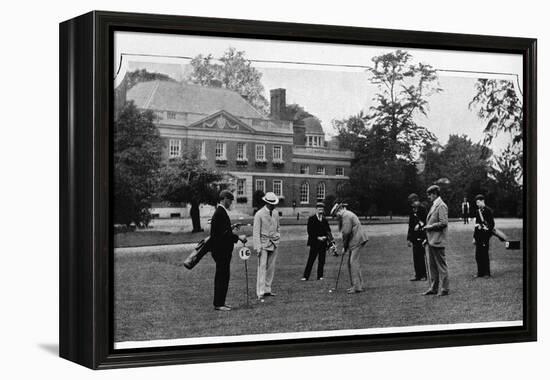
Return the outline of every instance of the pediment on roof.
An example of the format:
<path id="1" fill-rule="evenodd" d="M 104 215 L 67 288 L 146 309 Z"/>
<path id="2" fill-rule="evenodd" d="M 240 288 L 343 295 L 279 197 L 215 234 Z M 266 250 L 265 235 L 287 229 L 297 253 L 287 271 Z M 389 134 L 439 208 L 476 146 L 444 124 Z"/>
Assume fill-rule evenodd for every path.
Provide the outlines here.
<path id="1" fill-rule="evenodd" d="M 235 131 L 248 132 L 254 132 L 254 130 L 248 125 L 236 117 L 227 112 L 222 110 L 196 122 L 195 122 L 188 126 L 190 128 L 198 128 L 203 129 Z"/>

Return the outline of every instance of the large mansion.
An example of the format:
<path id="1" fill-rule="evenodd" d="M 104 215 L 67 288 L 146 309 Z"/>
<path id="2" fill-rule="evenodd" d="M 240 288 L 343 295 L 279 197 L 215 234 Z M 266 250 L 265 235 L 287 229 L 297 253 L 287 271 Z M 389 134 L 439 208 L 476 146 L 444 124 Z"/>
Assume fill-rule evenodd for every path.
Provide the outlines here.
<path id="1" fill-rule="evenodd" d="M 127 92 L 126 99 L 134 102 L 138 109 L 155 111 L 160 134 L 165 143 L 165 158 L 179 157 L 186 150 L 195 149 L 208 166 L 230 173 L 236 178 L 235 189 L 235 209 L 244 214 L 253 214 L 253 193 L 257 190 L 274 192 L 280 199 L 279 209 L 283 215 L 291 215 L 297 212 L 311 211 L 317 201 L 323 201 L 328 194 L 336 195 L 339 188 L 347 181 L 353 153 L 339 148 L 337 139 L 327 141 L 319 119 L 312 117 L 307 118 L 297 126 L 290 120 L 286 120 L 286 89 L 271 89 L 271 113 L 268 117 L 262 114 L 237 93 L 228 89 L 204 87 L 198 85 L 167 81 L 151 81 L 137 84 Z M 186 208 L 157 204 L 152 211 L 158 217 L 183 216 L 188 214 Z"/>

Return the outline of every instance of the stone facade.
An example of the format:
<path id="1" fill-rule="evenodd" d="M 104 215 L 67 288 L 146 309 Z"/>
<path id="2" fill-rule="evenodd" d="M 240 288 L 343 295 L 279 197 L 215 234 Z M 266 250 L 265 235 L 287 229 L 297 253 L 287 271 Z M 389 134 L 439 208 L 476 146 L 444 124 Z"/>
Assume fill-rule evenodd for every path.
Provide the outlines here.
<path id="1" fill-rule="evenodd" d="M 337 196 L 337 189 L 347 181 L 351 161 L 353 157 L 352 152 L 339 149 L 335 141 L 325 142 L 324 133 L 318 120 L 306 120 L 304 125 L 293 125 L 293 121 L 285 120 L 286 96 L 284 89 L 271 90 L 271 115 L 267 117 L 256 110 L 243 98 L 233 91 L 172 82 L 153 81 L 138 84 L 128 91 L 126 99 L 134 101 L 139 109 L 148 109 L 156 112 L 159 131 L 165 145 L 164 158 L 178 157 L 183 151 L 195 150 L 208 166 L 232 174 L 237 178 L 234 187 L 236 212 L 251 216 L 253 212 L 252 200 L 255 190 L 274 191 L 280 198 L 279 210 L 285 215 L 293 215 L 297 212 L 312 212 L 316 202 L 331 194 Z M 160 217 L 188 216 L 187 208 L 176 205 L 155 205 L 152 212 Z M 206 216 L 211 213 L 209 207 L 203 207 L 201 215 Z"/>

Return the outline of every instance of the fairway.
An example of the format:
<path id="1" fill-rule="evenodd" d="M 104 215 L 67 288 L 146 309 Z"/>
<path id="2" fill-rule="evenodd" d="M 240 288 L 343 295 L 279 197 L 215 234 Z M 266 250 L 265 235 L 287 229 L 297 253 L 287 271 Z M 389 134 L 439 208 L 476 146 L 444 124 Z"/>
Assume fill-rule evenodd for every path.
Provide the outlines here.
<path id="1" fill-rule="evenodd" d="M 227 301 L 234 309 L 230 312 L 215 312 L 212 305 L 214 268 L 213 259 L 208 254 L 192 272 L 179 265 L 189 252 L 177 247 L 143 249 L 132 254 L 115 251 L 115 342 L 252 334 L 408 326 L 474 322 L 517 321 L 523 318 L 522 251 L 505 250 L 503 244 L 493 238 L 491 249 L 492 279 L 474 279 L 470 277 L 476 270 L 471 232 L 457 227 L 454 231 L 450 224 L 448 245 L 446 252 L 449 269 L 451 294 L 447 297 L 420 296 L 428 286 L 427 282 L 409 282 L 413 272 L 411 249 L 406 246 L 405 235 L 396 233 L 372 236 L 361 259 L 363 276 L 366 283 L 366 292 L 349 296 L 344 292 L 349 283 L 347 269 L 344 263 L 338 292 L 329 294 L 328 289 L 334 286 L 340 258 L 327 256 L 324 281 L 300 281 L 307 257 L 306 240 L 286 240 L 283 232 L 273 289 L 277 296 L 269 298 L 262 305 L 256 301 L 255 288 L 257 258 L 253 256 L 248 262 L 250 307 L 246 308 L 245 268 L 235 249 L 231 266 L 231 278 Z M 519 228 L 506 228 L 509 239 L 521 240 L 523 231 Z"/>

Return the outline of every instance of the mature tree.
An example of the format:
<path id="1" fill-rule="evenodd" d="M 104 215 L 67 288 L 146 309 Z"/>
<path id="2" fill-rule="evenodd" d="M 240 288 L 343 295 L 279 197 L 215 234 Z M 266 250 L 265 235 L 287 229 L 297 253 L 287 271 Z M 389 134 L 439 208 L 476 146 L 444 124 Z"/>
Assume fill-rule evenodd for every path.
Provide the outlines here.
<path id="1" fill-rule="evenodd" d="M 497 213 L 506 216 L 522 216 L 522 200 L 523 198 L 521 182 L 518 180 L 521 176 L 521 166 L 516 164 L 516 159 L 517 155 L 509 145 L 499 156 L 494 158 L 494 164 L 490 174 L 494 179 L 495 184 L 493 192 L 495 193 L 493 206 Z"/>
<path id="2" fill-rule="evenodd" d="M 170 81 L 175 82 L 175 80 L 168 75 L 156 72 L 150 72 L 145 69 L 137 69 L 137 70 L 130 72 L 126 74 L 125 80 L 127 80 L 126 86 L 127 90 L 128 90 L 140 82 L 144 82 L 156 80 Z"/>
<path id="3" fill-rule="evenodd" d="M 256 68 L 252 67 L 251 62 L 245 58 L 245 51 L 238 51 L 234 48 L 230 48 L 217 60 L 221 63 L 214 63 L 215 59 L 211 54 L 205 55 L 199 55 L 192 59 L 191 64 L 193 70 L 189 78 L 192 82 L 205 86 L 227 88 L 237 92 L 258 110 L 265 114 L 269 112 L 269 104 L 264 95 L 265 90 L 261 82 L 262 74 Z"/>
<path id="4" fill-rule="evenodd" d="M 150 111 L 139 111 L 132 102 L 127 102 L 119 114 L 115 122 L 114 135 L 114 223 L 128 225 L 132 223 L 138 225 L 147 225 L 150 217 L 149 210 L 154 193 L 155 187 L 154 181 L 161 163 L 162 142 L 158 130 L 154 124 L 154 114 Z"/>
<path id="5" fill-rule="evenodd" d="M 479 143 L 473 143 L 466 135 L 451 135 L 446 145 L 439 149 L 433 149 L 426 153 L 428 157 L 424 171 L 424 188 L 431 184 L 436 183 L 441 177 L 448 178 L 450 185 L 443 187 L 443 196 L 449 208 L 449 213 L 456 216 L 460 214 L 460 209 L 463 198 L 467 197 L 471 200 L 478 194 L 482 193 L 490 198 L 494 195 L 490 191 L 493 186 L 490 176 L 491 170 L 491 159 L 492 153 L 490 149 Z"/>
<path id="6" fill-rule="evenodd" d="M 388 154 L 388 147 L 392 142 L 383 128 L 377 125 L 367 128 L 364 116 L 360 114 L 343 121 L 334 122 L 340 132 L 339 137 L 341 146 L 355 151 L 355 157 L 351 168 L 349 185 L 345 187 L 339 196 L 347 199 L 352 208 L 366 215 L 394 213 L 402 213 L 407 211 L 406 199 L 408 192 L 417 191 L 418 174 L 414 163 L 407 161 L 404 157 Z"/>
<path id="7" fill-rule="evenodd" d="M 341 145 L 355 152 L 355 159 L 351 169 L 348 196 L 358 210 L 365 213 L 382 213 L 403 212 L 407 209 L 406 196 L 408 192 L 417 191 L 418 181 L 416 161 L 425 148 L 436 143 L 436 137 L 416 121 L 419 114 L 427 115 L 429 96 L 439 91 L 436 72 L 431 66 L 423 63 L 413 64 L 411 55 L 404 51 L 399 50 L 372 58 L 374 66 L 368 69 L 369 81 L 379 88 L 367 113 L 362 112 L 347 119 L 334 122 Z"/>
<path id="8" fill-rule="evenodd" d="M 512 144 L 521 144 L 523 137 L 522 133 L 523 107 L 521 99 L 518 97 L 516 91 L 512 82 L 507 80 L 482 79 L 478 79 L 475 85 L 476 93 L 469 106 L 477 111 L 477 115 L 482 119 L 487 121 L 484 131 L 485 136 L 484 143 L 488 145 L 498 134 L 502 132 L 511 134 Z"/>
<path id="9" fill-rule="evenodd" d="M 194 151 L 190 152 L 184 152 L 180 158 L 171 159 L 161 168 L 158 183 L 158 194 L 161 199 L 171 202 L 181 202 L 191 204 L 190 215 L 192 220 L 193 232 L 203 231 L 200 224 L 200 213 L 199 206 L 204 203 L 212 205 L 217 205 L 219 191 L 229 186 L 227 179 L 227 175 L 205 167 L 199 158 L 197 152 Z"/>
<path id="10" fill-rule="evenodd" d="M 435 136 L 423 126 L 419 125 L 415 118 L 419 114 L 427 115 L 428 107 L 428 96 L 441 91 L 437 84 L 437 72 L 430 65 L 421 63 L 412 64 L 412 57 L 408 52 L 401 50 L 396 51 L 372 58 L 374 66 L 368 69 L 370 76 L 369 81 L 378 87 L 378 91 L 373 100 L 374 102 L 365 118 L 367 125 L 380 129 L 379 133 L 385 135 L 386 154 L 394 157 L 399 156 L 410 162 L 414 161 L 423 147 L 436 141 Z"/>
<path id="11" fill-rule="evenodd" d="M 507 134 L 511 137 L 511 141 L 506 149 L 507 151 L 506 156 L 518 170 L 518 181 L 521 181 L 522 175 L 522 147 L 523 135 L 522 131 L 523 115 L 523 107 L 522 100 L 519 98 L 512 82 L 508 80 L 484 79 L 478 79 L 475 85 L 476 93 L 469 105 L 470 109 L 475 110 L 479 118 L 484 119 L 487 123 L 484 130 L 484 144 L 489 146 L 494 139 L 501 133 Z"/>

